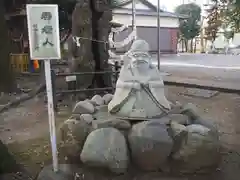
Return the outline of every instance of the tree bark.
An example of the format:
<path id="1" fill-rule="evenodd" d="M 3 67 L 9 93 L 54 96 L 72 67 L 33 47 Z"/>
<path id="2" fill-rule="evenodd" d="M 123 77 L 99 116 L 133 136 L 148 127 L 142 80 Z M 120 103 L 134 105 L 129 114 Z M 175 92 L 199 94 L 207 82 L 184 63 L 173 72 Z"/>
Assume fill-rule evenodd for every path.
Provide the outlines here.
<path id="1" fill-rule="evenodd" d="M 193 53 L 193 39 L 191 39 L 190 44 L 191 48 L 190 46 L 190 52 Z"/>
<path id="2" fill-rule="evenodd" d="M 195 37 L 194 46 L 194 53 L 196 53 L 196 46 L 197 44 L 196 39 Z"/>
<path id="3" fill-rule="evenodd" d="M 185 43 L 185 51 L 188 52 L 188 40 L 185 39 L 184 41 Z"/>
<path id="4" fill-rule="evenodd" d="M 5 12 L 4 5 L 3 1 L 0 1 L 0 40 L 1 38 L 0 45 L 0 58 L 1 56 L 0 63 L 0 92 L 10 92 L 14 91 L 16 86 L 14 86 L 15 84 L 14 77 L 10 64 L 10 38 L 8 34 L 7 24 L 6 23 L 5 16 Z"/>
<path id="5" fill-rule="evenodd" d="M 181 51 L 183 54 L 184 50 L 184 41 L 185 40 L 181 39 L 182 51 Z"/>
<path id="6" fill-rule="evenodd" d="M 77 3 L 73 12 L 72 17 L 72 36 L 83 37 L 80 40 L 81 47 L 77 47 L 75 42 L 74 44 L 71 39 L 69 42 L 69 63 L 71 67 L 70 70 L 72 72 L 94 72 L 90 75 L 82 75 L 77 77 L 77 83 L 78 89 L 84 89 L 96 87 L 101 88 L 107 87 L 111 85 L 110 76 L 112 74 L 95 74 L 95 72 L 109 71 L 108 62 L 108 47 L 107 43 L 103 43 L 108 41 L 108 36 L 111 28 L 110 26 L 110 22 L 112 19 L 112 14 L 109 0 L 82 0 Z"/>

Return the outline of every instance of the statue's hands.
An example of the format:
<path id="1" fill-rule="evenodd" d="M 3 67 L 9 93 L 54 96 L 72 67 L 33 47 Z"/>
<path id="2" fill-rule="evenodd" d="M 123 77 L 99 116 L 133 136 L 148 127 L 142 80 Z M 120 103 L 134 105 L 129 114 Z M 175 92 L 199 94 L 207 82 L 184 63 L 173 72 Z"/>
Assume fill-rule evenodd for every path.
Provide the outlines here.
<path id="1" fill-rule="evenodd" d="M 135 81 L 128 81 L 122 82 L 124 81 L 118 81 L 116 85 L 117 88 L 126 88 L 131 89 L 132 88 L 136 90 L 140 90 L 141 88 L 140 83 L 139 83 Z"/>
<path id="2" fill-rule="evenodd" d="M 141 79 L 141 81 L 139 83 L 145 86 L 148 86 L 149 84 L 149 79 Z"/>
<path id="3" fill-rule="evenodd" d="M 140 83 L 136 82 L 132 83 L 132 88 L 134 88 L 136 90 L 140 90 L 141 88 L 141 87 Z"/>
<path id="4" fill-rule="evenodd" d="M 146 86 L 150 83 L 148 81 L 144 81 L 141 83 L 145 86 Z"/>

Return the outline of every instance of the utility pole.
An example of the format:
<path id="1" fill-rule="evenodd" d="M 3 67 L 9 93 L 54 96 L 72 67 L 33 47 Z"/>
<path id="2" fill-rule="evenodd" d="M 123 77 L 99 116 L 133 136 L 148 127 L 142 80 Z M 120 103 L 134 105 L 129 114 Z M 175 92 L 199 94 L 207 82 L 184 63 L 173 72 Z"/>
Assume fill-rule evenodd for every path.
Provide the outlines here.
<path id="1" fill-rule="evenodd" d="M 202 16 L 201 24 L 200 31 L 200 42 L 201 48 L 200 52 L 203 53 L 205 52 L 204 47 L 204 29 L 203 25 L 204 17 Z"/>
<path id="2" fill-rule="evenodd" d="M 157 44 L 158 52 L 157 56 L 158 62 L 158 69 L 160 72 L 160 52 L 161 54 L 160 47 L 160 0 L 158 0 L 157 15 L 157 27 L 158 25 L 157 30 Z"/>
<path id="3" fill-rule="evenodd" d="M 136 31 L 136 0 L 133 0 L 132 3 L 132 30 L 135 31 Z"/>

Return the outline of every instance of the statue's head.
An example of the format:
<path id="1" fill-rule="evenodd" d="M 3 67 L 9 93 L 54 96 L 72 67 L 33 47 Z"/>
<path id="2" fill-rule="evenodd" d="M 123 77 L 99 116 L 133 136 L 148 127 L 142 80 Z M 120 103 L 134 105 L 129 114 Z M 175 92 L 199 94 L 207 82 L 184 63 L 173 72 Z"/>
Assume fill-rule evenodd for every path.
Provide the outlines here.
<path id="1" fill-rule="evenodd" d="M 131 60 L 130 63 L 132 67 L 149 67 L 151 64 L 151 58 L 148 52 L 149 52 L 149 44 L 144 40 L 138 40 L 134 41 L 130 49 L 129 53 L 128 57 L 129 56 Z"/>

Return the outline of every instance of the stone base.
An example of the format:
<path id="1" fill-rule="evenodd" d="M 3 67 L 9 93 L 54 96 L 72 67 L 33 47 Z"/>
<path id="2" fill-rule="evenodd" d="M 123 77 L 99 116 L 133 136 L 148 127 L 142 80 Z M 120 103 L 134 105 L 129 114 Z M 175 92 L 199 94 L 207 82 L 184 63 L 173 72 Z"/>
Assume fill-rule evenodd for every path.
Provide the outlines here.
<path id="1" fill-rule="evenodd" d="M 59 170 L 56 174 L 53 170 L 53 166 L 51 165 L 44 167 L 42 170 L 39 174 L 37 178 L 37 180 L 74 180 L 75 176 L 76 169 L 71 165 L 67 164 L 60 164 L 59 166 Z"/>
<path id="2" fill-rule="evenodd" d="M 198 113 L 197 107 L 193 104 L 189 103 L 185 105 L 174 105 L 171 113 L 166 116 L 159 118 L 144 119 L 138 118 L 125 118 L 121 119 L 115 115 L 108 113 L 108 104 L 113 96 L 110 94 L 102 96 L 96 94 L 92 99 L 78 102 L 73 109 L 71 118 L 65 121 L 62 127 L 68 127 L 64 130 L 60 131 L 61 142 L 64 146 L 66 151 L 59 151 L 63 156 L 68 158 L 73 155 L 85 165 L 96 168 L 103 169 L 107 169 L 116 174 L 127 174 L 130 164 L 144 171 L 153 172 L 161 171 L 168 174 L 207 174 L 213 172 L 219 165 L 221 158 L 221 144 L 219 140 L 219 134 L 217 129 L 214 124 L 207 120 Z"/>

